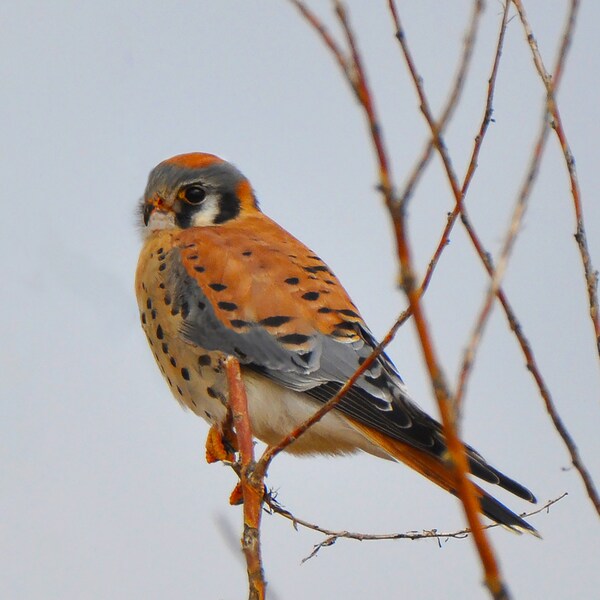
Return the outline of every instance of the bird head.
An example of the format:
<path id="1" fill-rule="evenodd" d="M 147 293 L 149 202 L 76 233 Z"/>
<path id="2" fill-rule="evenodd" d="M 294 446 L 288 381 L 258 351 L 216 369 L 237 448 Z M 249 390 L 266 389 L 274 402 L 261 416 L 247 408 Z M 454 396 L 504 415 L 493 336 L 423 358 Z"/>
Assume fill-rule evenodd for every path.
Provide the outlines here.
<path id="1" fill-rule="evenodd" d="M 146 189 L 140 204 L 140 214 L 145 234 L 164 229 L 180 229 L 220 225 L 230 220 L 239 218 L 258 210 L 258 204 L 250 184 L 237 168 L 217 156 L 203 153 L 190 153 L 176 156 L 162 162 L 151 171 Z"/>

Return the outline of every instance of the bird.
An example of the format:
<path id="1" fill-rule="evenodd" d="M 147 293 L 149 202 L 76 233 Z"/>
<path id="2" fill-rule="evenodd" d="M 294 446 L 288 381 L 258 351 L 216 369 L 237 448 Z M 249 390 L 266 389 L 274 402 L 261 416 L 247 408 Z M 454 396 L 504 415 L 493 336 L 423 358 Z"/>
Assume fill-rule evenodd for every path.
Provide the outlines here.
<path id="1" fill-rule="evenodd" d="M 223 362 L 226 357 L 237 357 L 248 398 L 248 411 L 253 435 L 267 444 L 275 444 L 334 396 L 378 345 L 352 300 L 329 266 L 315 253 L 262 212 L 249 180 L 232 164 L 212 154 L 195 152 L 170 157 L 153 168 L 139 206 L 139 220 L 144 240 L 136 271 L 135 288 L 142 327 L 160 370 L 177 402 L 210 423 L 206 456 L 211 462 L 229 455 L 224 432 L 228 417 L 228 387 Z M 458 493 L 442 425 L 415 404 L 391 359 L 383 352 L 352 386 L 337 406 L 285 449 L 295 455 L 344 455 L 361 451 L 407 465 L 453 495 Z M 473 447 L 465 445 L 470 475 L 487 483 L 497 485 L 522 499 L 535 503 L 536 499 L 528 489 L 490 465 Z M 509 530 L 539 535 L 535 528 L 478 485 L 474 484 L 481 513 Z"/>

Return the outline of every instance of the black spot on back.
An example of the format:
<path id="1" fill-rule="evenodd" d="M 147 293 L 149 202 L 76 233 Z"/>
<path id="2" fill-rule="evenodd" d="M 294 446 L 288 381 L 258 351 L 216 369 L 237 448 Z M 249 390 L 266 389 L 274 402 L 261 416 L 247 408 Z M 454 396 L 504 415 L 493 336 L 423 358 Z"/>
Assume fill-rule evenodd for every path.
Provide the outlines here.
<path id="1" fill-rule="evenodd" d="M 293 334 L 288 334 L 277 337 L 278 341 L 284 344 L 297 345 L 302 345 L 310 340 L 310 336 L 295 333 Z"/>
<path id="2" fill-rule="evenodd" d="M 242 328 L 249 325 L 247 321 L 239 319 L 234 319 L 229 321 L 233 328 Z"/>
<path id="3" fill-rule="evenodd" d="M 342 321 L 336 324 L 335 323 L 335 328 L 341 330 L 345 330 L 356 331 L 356 324 L 348 321 Z"/>
<path id="4" fill-rule="evenodd" d="M 304 266 L 303 269 L 304 270 L 310 273 L 326 272 L 330 274 L 330 272 L 327 266 L 321 265 L 317 265 L 319 266 Z"/>
<path id="5" fill-rule="evenodd" d="M 319 292 L 317 292 L 311 291 L 313 292 L 308 292 L 302 295 L 302 299 L 304 299 L 310 301 L 314 301 L 318 299 L 320 295 Z"/>
<path id="6" fill-rule="evenodd" d="M 278 327 L 292 320 L 292 317 L 288 316 L 272 316 L 261 320 L 259 323 L 264 326 L 269 327 Z"/>
<path id="7" fill-rule="evenodd" d="M 291 277 L 284 280 L 285 283 L 291 285 L 297 285 L 299 282 L 299 278 L 295 277 Z"/>
<path id="8" fill-rule="evenodd" d="M 223 310 L 226 311 L 234 311 L 238 308 L 237 304 L 230 302 L 218 302 L 218 307 Z"/>
<path id="9" fill-rule="evenodd" d="M 212 283 L 208 285 L 213 290 L 218 292 L 227 289 L 227 286 L 223 284 L 217 283 Z"/>

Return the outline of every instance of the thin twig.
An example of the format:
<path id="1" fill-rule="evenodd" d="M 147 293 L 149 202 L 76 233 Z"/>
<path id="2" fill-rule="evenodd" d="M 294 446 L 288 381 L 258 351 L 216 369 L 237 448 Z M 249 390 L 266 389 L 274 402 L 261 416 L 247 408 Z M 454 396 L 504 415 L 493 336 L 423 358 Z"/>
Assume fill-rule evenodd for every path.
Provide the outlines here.
<path id="1" fill-rule="evenodd" d="M 594 325 L 599 353 L 600 351 L 600 320 L 597 290 L 598 277 L 593 267 L 588 249 L 583 217 L 581 197 L 573 155 L 569 147 L 556 101 L 556 90 L 564 69 L 567 52 L 571 42 L 579 4 L 578 0 L 572 0 L 566 25 L 552 78 L 545 67 L 538 46 L 521 1 L 513 0 L 524 28 L 537 70 L 545 86 L 547 95 L 546 108 L 553 118 L 552 126 L 557 135 L 563 151 L 570 179 L 577 226 L 576 240 L 582 257 L 590 307 L 590 314 Z M 572 463 L 582 479 L 588 495 L 598 514 L 600 515 L 600 496 L 590 474 L 582 460 L 577 447 L 559 415 L 554 403 L 549 395 L 543 395 L 546 409 L 557 431 L 568 449 Z"/>
<path id="2" fill-rule="evenodd" d="M 571 184 L 571 191 L 576 221 L 576 229 L 575 238 L 581 255 L 589 301 L 590 316 L 593 324 L 595 334 L 597 350 L 600 356 L 600 314 L 598 298 L 598 275 L 593 266 L 587 243 L 584 221 L 581 193 L 573 154 L 569 145 L 560 113 L 556 100 L 556 92 L 563 72 L 567 52 L 571 44 L 579 4 L 578 0 L 572 0 L 566 26 L 554 71 L 554 76 L 550 75 L 545 67 L 536 41 L 523 6 L 521 0 L 512 0 L 517 9 L 531 49 L 535 66 L 546 89 L 547 97 L 547 107 L 553 118 L 552 125 L 562 149 Z"/>
<path id="3" fill-rule="evenodd" d="M 509 598 L 507 589 L 502 579 L 498 563 L 481 523 L 478 504 L 473 485 L 467 477 L 468 467 L 464 447 L 456 432 L 456 412 L 446 383 L 441 373 L 414 285 L 414 279 L 410 278 L 405 286 L 431 378 L 437 398 L 448 449 L 457 479 L 457 492 L 463 504 L 469 525 L 473 532 L 474 542 L 479 554 L 484 571 L 486 584 L 491 594 L 496 600 Z M 457 204 L 464 215 L 462 193 L 452 166 L 450 157 L 431 112 L 421 79 L 406 41 L 406 37 L 397 12 L 392 14 L 397 33 L 397 37 L 420 100 L 420 108 L 430 128 L 434 145 L 442 158 Z M 411 263 L 405 237 L 399 251 L 403 268 Z M 404 227 L 404 221 L 400 219 L 399 227 Z"/>
<path id="4" fill-rule="evenodd" d="M 328 48 L 336 60 L 341 70 L 345 73 L 347 82 L 350 84 L 354 92 L 358 95 L 357 89 L 352 75 L 349 62 L 335 40 L 323 24 L 313 12 L 300 0 L 289 0 L 299 11 L 305 20 L 317 31 L 323 42 Z"/>
<path id="5" fill-rule="evenodd" d="M 261 557 L 260 534 L 260 523 L 264 498 L 264 472 L 257 471 L 254 457 L 252 433 L 249 418 L 246 392 L 241 378 L 240 365 L 236 358 L 229 356 L 224 361 L 229 390 L 229 407 L 231 411 L 238 444 L 241 465 L 239 471 L 240 481 L 243 497 L 244 528 L 241 543 L 246 560 L 249 588 L 249 600 L 264 600 L 266 587 Z"/>
<path id="6" fill-rule="evenodd" d="M 530 46 L 535 66 L 546 89 L 547 97 L 547 108 L 552 116 L 552 127 L 556 134 L 563 153 L 570 180 L 576 223 L 576 230 L 575 237 L 581 256 L 589 301 L 589 309 L 596 340 L 597 351 L 600 357 L 600 313 L 598 297 L 598 274 L 593 266 L 587 242 L 587 237 L 585 229 L 581 193 L 576 169 L 574 156 L 569 145 L 556 99 L 556 91 L 563 73 L 566 56 L 571 43 L 580 2 L 576 0 L 571 0 L 569 15 L 558 54 L 553 76 L 550 75 L 545 67 L 534 35 L 521 0 L 513 0 L 518 12 Z"/>
<path id="7" fill-rule="evenodd" d="M 504 42 L 509 9 L 508 1 L 504 8 L 492 69 L 488 82 L 488 88 L 483 118 L 478 133 L 475 138 L 473 150 L 461 189 L 463 200 L 466 194 L 476 170 L 480 151 L 493 114 L 493 101 L 498 70 Z M 446 225 L 443 231 L 433 256 L 428 265 L 426 272 L 419 289 L 421 297 L 427 289 L 444 248 L 449 244 L 449 237 L 460 211 L 459 205 L 455 202 L 455 207 L 448 216 Z M 409 195 L 408 185 L 413 185 L 413 179 L 416 183 L 416 171 L 411 177 L 407 186 L 400 196 L 401 200 Z M 407 309 L 406 319 L 410 316 L 410 309 Z M 430 139 L 430 147 L 433 148 L 433 143 Z M 443 125 L 443 117 L 440 121 Z"/>
<path id="8" fill-rule="evenodd" d="M 339 0 L 334 0 L 335 11 L 342 28 L 351 53 L 355 85 L 357 89 L 358 97 L 368 122 L 372 141 L 379 167 L 379 187 L 388 206 L 394 205 L 393 190 L 391 183 L 391 176 L 390 163 L 383 139 L 383 133 L 375 107 L 373 97 L 370 91 L 361 56 L 356 43 L 356 39 L 350 25 L 345 8 Z"/>
<path id="9" fill-rule="evenodd" d="M 580 474 L 588 495 L 600 515 L 600 498 L 589 472 L 583 463 L 576 446 L 557 411 L 547 386 L 544 381 L 536 361 L 530 344 L 525 335 L 513 309 L 510 305 L 507 297 L 502 288 L 498 287 L 497 296 L 504 310 L 511 329 L 515 334 L 525 357 L 528 370 L 532 373 L 548 412 L 571 457 L 572 463 Z M 450 162 L 446 160 L 447 152 L 429 112 L 428 114 L 424 113 L 431 127 L 433 139 L 438 139 L 440 143 L 437 147 L 445 167 L 447 175 L 454 193 L 456 202 L 455 210 L 460 211 L 463 224 L 490 277 L 494 277 L 494 267 L 490 256 L 481 243 L 468 218 L 462 196 L 456 192 L 456 178 Z M 590 300 L 592 317 L 597 316 L 596 274 L 591 266 L 587 245 L 584 250 L 584 265 L 589 292 L 590 284 L 592 289 Z M 571 11 L 560 52 L 556 72 L 560 75 L 574 24 L 574 13 L 577 3 L 572 1 Z M 578 230 L 577 240 L 585 245 L 585 230 Z M 532 48 L 538 49 L 533 34 L 528 33 L 528 40 L 532 40 Z M 537 52 L 536 63 L 543 65 Z M 420 80 L 417 75 L 416 86 Z M 544 77 L 545 83 L 548 77 Z"/>
<path id="10" fill-rule="evenodd" d="M 336 11 L 345 30 L 352 58 L 352 67 L 350 67 L 342 52 L 319 19 L 299 0 L 290 0 L 306 20 L 317 32 L 325 44 L 334 55 L 339 66 L 365 110 L 370 126 L 373 142 L 380 165 L 380 187 L 388 201 L 388 207 L 392 204 L 389 174 L 389 167 L 380 128 L 373 105 L 358 51 L 356 47 L 353 35 L 350 31 L 343 7 L 337 2 L 335 3 Z M 266 469 L 275 456 L 296 440 L 309 428 L 321 419 L 339 403 L 347 392 L 376 359 L 393 337 L 400 324 L 396 323 L 385 338 L 358 369 L 351 378 L 347 380 L 337 394 L 316 411 L 313 415 L 302 423 L 276 444 L 268 447 L 263 454 L 259 461 L 261 468 Z"/>
<path id="11" fill-rule="evenodd" d="M 516 240 L 528 203 L 533 186 L 539 172 L 540 163 L 549 133 L 549 124 L 545 113 L 542 125 L 531 159 L 527 175 L 515 206 L 511 220 L 500 255 L 480 311 L 465 351 L 460 371 L 455 399 L 456 405 L 459 411 L 465 392 L 467 382 L 473 366 L 476 353 L 482 337 L 483 331 L 491 313 L 494 298 L 497 294 L 503 277 L 507 267 L 510 254 Z"/>
<path id="12" fill-rule="evenodd" d="M 391 533 L 375 534 L 355 532 L 344 530 L 336 531 L 318 525 L 296 516 L 282 506 L 273 494 L 268 492 L 265 496 L 265 503 L 271 511 L 291 521 L 295 529 L 299 526 L 315 531 L 327 536 L 325 540 L 314 546 L 313 552 L 302 561 L 303 562 L 313 557 L 323 547 L 330 546 L 338 539 L 342 538 L 360 541 L 372 541 L 406 539 L 410 540 L 433 539 L 439 540 L 454 539 L 464 539 L 472 533 L 468 528 L 452 532 L 441 532 L 435 529 L 397 533 Z M 534 511 L 522 513 L 521 518 L 527 518 L 536 515 L 545 511 L 548 512 L 550 507 L 566 497 L 568 493 L 566 492 L 556 498 L 548 501 L 542 506 Z M 491 523 L 484 526 L 485 529 L 491 529 L 502 526 L 497 523 Z"/>
<path id="13" fill-rule="evenodd" d="M 483 11 L 483 1 L 478 1 L 473 3 L 473 8 L 463 46 L 463 51 L 450 94 L 437 124 L 439 131 L 443 132 L 452 116 L 462 92 L 473 53 L 476 37 L 479 27 L 481 15 Z M 429 137 L 422 155 L 409 176 L 403 190 L 398 194 L 400 204 L 406 204 L 411 197 L 433 154 L 434 146 L 433 141 Z M 389 0 L 388 6 L 393 16 L 397 18 L 396 7 L 393 1 Z M 496 56 L 498 57 L 504 34 L 503 29 Z"/>

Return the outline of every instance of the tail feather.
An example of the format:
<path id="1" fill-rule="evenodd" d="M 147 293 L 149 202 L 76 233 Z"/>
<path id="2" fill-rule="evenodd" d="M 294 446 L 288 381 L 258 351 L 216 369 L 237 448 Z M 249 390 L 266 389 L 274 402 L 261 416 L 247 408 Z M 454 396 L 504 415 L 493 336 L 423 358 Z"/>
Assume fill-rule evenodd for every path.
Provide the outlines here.
<path id="1" fill-rule="evenodd" d="M 541 539 L 541 536 L 537 530 L 521 517 L 517 515 L 500 502 L 490 495 L 476 486 L 476 489 L 480 492 L 479 501 L 482 513 L 489 518 L 507 528 L 518 533 L 527 532 Z"/>
<path id="2" fill-rule="evenodd" d="M 389 437 L 366 425 L 354 420 L 349 419 L 350 423 L 373 443 L 380 447 L 396 460 L 404 463 L 453 495 L 457 495 L 455 477 L 441 459 L 403 442 Z M 540 537 L 536 529 L 481 488 L 475 484 L 481 512 L 495 522 L 515 532 L 527 532 Z M 526 488 L 484 463 L 487 468 L 498 476 L 497 481 L 493 481 L 508 490 L 525 499 L 535 501 L 534 497 Z M 475 454 L 479 460 L 484 461 L 479 455 Z"/>
<path id="3" fill-rule="evenodd" d="M 471 447 L 467 446 L 469 464 L 472 474 L 487 482 L 497 485 L 519 497 L 533 503 L 537 502 L 535 496 L 526 487 L 505 475 L 490 465 Z"/>

